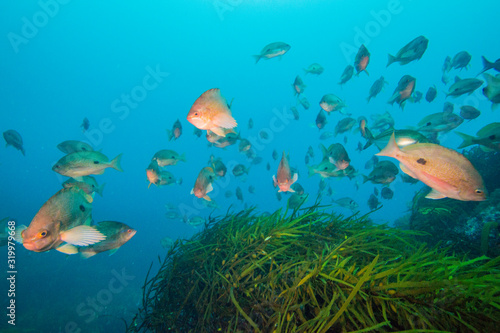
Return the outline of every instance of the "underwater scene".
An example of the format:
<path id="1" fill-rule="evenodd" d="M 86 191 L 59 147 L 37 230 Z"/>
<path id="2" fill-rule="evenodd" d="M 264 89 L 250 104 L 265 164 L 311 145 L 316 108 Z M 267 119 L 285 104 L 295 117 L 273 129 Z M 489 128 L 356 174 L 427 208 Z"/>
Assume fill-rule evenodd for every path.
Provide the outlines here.
<path id="1" fill-rule="evenodd" d="M 0 2 L 0 131 L 4 142 L 0 149 L 0 260 L 2 269 L 0 333 L 201 332 L 499 332 L 500 319 L 500 38 L 498 1 L 326 0 L 286 0 L 99 1 L 56 0 L 8 1 Z"/>

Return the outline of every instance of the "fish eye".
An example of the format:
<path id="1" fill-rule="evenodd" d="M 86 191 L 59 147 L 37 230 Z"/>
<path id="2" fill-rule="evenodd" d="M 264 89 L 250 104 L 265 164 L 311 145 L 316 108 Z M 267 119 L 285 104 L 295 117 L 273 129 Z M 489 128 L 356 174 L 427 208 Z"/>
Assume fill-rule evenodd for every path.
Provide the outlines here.
<path id="1" fill-rule="evenodd" d="M 92 163 L 96 164 L 99 164 L 99 161 L 95 161 Z"/>
<path id="2" fill-rule="evenodd" d="M 37 234 L 37 238 L 41 239 L 42 238 L 46 237 L 48 235 L 48 231 L 47 230 L 43 230 L 41 231 Z"/>
<path id="3" fill-rule="evenodd" d="M 478 189 L 476 189 L 475 192 L 477 194 L 481 194 L 484 192 L 482 190 Z"/>
<path id="4" fill-rule="evenodd" d="M 127 232 L 130 233 L 132 232 L 132 229 L 127 229 Z"/>

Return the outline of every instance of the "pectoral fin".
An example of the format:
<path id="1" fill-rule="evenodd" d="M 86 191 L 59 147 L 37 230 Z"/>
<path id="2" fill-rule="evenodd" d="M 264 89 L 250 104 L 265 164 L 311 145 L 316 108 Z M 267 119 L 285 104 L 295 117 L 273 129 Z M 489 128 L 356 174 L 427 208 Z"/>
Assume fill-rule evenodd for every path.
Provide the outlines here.
<path id="1" fill-rule="evenodd" d="M 430 190 L 432 191 L 424 198 L 433 199 L 439 199 L 446 198 L 446 196 L 439 192 L 434 189 Z"/>
<path id="2" fill-rule="evenodd" d="M 57 251 L 70 255 L 78 253 L 78 249 L 76 246 L 66 243 L 56 248 Z"/>
<path id="3" fill-rule="evenodd" d="M 101 233 L 93 227 L 85 225 L 81 225 L 63 232 L 60 234 L 61 240 L 73 245 L 80 246 L 86 246 L 97 243 L 107 238 Z"/>

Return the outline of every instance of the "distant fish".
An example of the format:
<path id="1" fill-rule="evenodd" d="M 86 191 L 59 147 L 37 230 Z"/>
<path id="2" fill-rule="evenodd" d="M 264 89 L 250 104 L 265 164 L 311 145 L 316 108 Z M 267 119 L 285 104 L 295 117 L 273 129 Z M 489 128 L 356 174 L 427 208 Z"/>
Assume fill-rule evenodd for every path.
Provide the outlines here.
<path id="1" fill-rule="evenodd" d="M 321 109 L 318 114 L 316 118 L 316 125 L 320 130 L 323 129 L 327 122 L 325 112 Z"/>
<path id="2" fill-rule="evenodd" d="M 349 197 L 345 197 L 335 200 L 332 199 L 332 203 L 333 202 L 342 207 L 349 209 L 354 212 L 358 210 L 359 208 L 359 204 L 351 198 Z"/>
<path id="3" fill-rule="evenodd" d="M 88 130 L 90 126 L 90 122 L 89 122 L 88 118 L 84 118 L 80 127 L 82 128 L 82 132 L 84 132 Z"/>
<path id="4" fill-rule="evenodd" d="M 94 149 L 88 144 L 87 143 L 75 140 L 67 140 L 57 145 L 57 148 L 64 153 L 69 154 L 74 152 L 89 151 L 93 151 Z"/>
<path id="5" fill-rule="evenodd" d="M 76 187 L 80 189 L 88 195 L 87 200 L 92 203 L 93 197 L 94 192 L 98 193 L 102 197 L 103 193 L 103 189 L 105 185 L 105 183 L 99 186 L 95 178 L 91 176 L 83 176 L 81 181 L 78 181 L 72 178 L 70 178 L 61 184 L 65 188 Z"/>
<path id="6" fill-rule="evenodd" d="M 393 198 L 394 194 L 394 192 L 388 187 L 384 187 L 381 191 L 381 197 L 387 200 L 389 200 Z"/>
<path id="7" fill-rule="evenodd" d="M 428 39 L 423 36 L 419 36 L 399 50 L 396 56 L 388 55 L 388 62 L 386 68 L 393 63 L 398 62 L 402 65 L 408 64 L 412 61 L 421 59 L 421 58 L 426 50 L 428 45 Z"/>
<path id="8" fill-rule="evenodd" d="M 252 129 L 254 125 L 254 122 L 252 118 L 249 118 L 248 125 L 248 129 Z"/>
<path id="9" fill-rule="evenodd" d="M 75 178 L 94 174 L 95 175 L 103 174 L 106 168 L 112 168 L 121 172 L 123 172 L 120 163 L 122 154 L 120 154 L 110 161 L 106 155 L 96 151 L 82 151 L 69 154 L 61 158 L 52 168 L 52 170 L 62 175 Z"/>
<path id="10" fill-rule="evenodd" d="M 369 92 L 369 96 L 367 98 L 367 103 L 370 102 L 371 98 L 375 98 L 382 90 L 385 84 L 389 83 L 386 81 L 385 80 L 383 76 L 382 76 L 374 82 L 371 87 Z"/>
<path id="11" fill-rule="evenodd" d="M 446 95 L 446 97 L 450 96 L 455 97 L 457 97 L 467 93 L 470 95 L 473 92 L 483 84 L 483 81 L 478 79 L 474 78 L 461 79 L 460 77 L 456 76 L 455 78 L 455 82 L 450 86 L 449 91 Z"/>
<path id="12" fill-rule="evenodd" d="M 483 68 L 481 72 L 476 75 L 477 76 L 480 74 L 484 73 L 486 71 L 491 69 L 495 69 L 496 71 L 500 72 L 500 58 L 495 61 L 494 63 L 489 61 L 483 56 L 482 55 Z"/>
<path id="13" fill-rule="evenodd" d="M 369 206 L 370 210 L 375 210 L 380 204 L 380 203 L 377 197 L 373 194 L 371 194 L 367 202 L 368 206 Z"/>
<path id="14" fill-rule="evenodd" d="M 294 90 L 295 95 L 299 95 L 303 92 L 306 87 L 306 86 L 303 81 L 300 77 L 301 76 L 297 75 L 292 86 L 292 87 Z"/>
<path id="15" fill-rule="evenodd" d="M 332 112 L 336 111 L 340 111 L 346 106 L 344 102 L 337 96 L 333 94 L 325 94 L 321 99 L 319 104 L 320 104 L 321 109 L 329 113 Z"/>
<path id="16" fill-rule="evenodd" d="M 298 101 L 306 110 L 309 109 L 310 105 L 310 103 L 306 97 L 304 96 L 301 98 L 296 99 L 298 100 Z"/>
<path id="17" fill-rule="evenodd" d="M 351 65 L 347 65 L 347 66 L 344 70 L 340 78 L 339 86 L 340 84 L 341 86 L 347 82 L 351 79 L 354 73 L 354 67 Z"/>
<path id="18" fill-rule="evenodd" d="M 463 70 L 461 69 L 466 68 L 469 64 L 471 59 L 471 55 L 466 51 L 462 51 L 458 53 L 453 57 L 451 65 L 453 68 Z"/>
<path id="19" fill-rule="evenodd" d="M 431 87 L 430 86 L 427 92 L 425 97 L 426 101 L 430 103 L 436 98 L 437 94 L 437 90 L 435 86 L 435 85 Z"/>
<path id="20" fill-rule="evenodd" d="M 11 146 L 21 151 L 24 157 L 25 155 L 25 151 L 23 145 L 23 141 L 21 136 L 17 131 L 13 130 L 8 130 L 4 132 L 3 131 L 3 136 L 6 142 L 6 147 Z"/>
<path id="21" fill-rule="evenodd" d="M 157 161 L 153 159 L 148 166 L 146 170 L 146 175 L 149 182 L 148 188 L 153 184 L 157 185 L 158 186 L 160 179 L 160 170 Z"/>
<path id="22" fill-rule="evenodd" d="M 460 111 L 460 115 L 463 119 L 470 120 L 477 118 L 480 114 L 481 112 L 476 108 L 472 106 L 468 105 L 463 105 L 465 106 L 461 106 Z"/>
<path id="23" fill-rule="evenodd" d="M 254 55 L 254 57 L 256 61 L 256 64 L 262 58 L 267 59 L 265 60 L 269 59 L 280 56 L 280 57 L 290 50 L 291 46 L 287 44 L 282 42 L 276 42 L 269 44 L 264 47 L 259 55 Z"/>
<path id="24" fill-rule="evenodd" d="M 463 140 L 458 149 L 467 147 L 471 145 L 478 144 L 488 148 L 500 151 L 500 122 L 495 122 L 487 125 L 482 128 L 476 133 L 476 137 L 472 136 L 456 131 L 456 132 Z"/>
<path id="25" fill-rule="evenodd" d="M 361 44 L 361 45 L 355 58 L 354 66 L 356 70 L 356 75 L 360 75 L 358 74 L 363 71 L 368 75 L 369 75 L 368 71 L 366 69 L 369 63 L 370 59 L 370 54 L 364 44 Z"/>
<path id="26" fill-rule="evenodd" d="M 400 80 L 397 87 L 396 87 L 392 96 L 389 100 L 388 103 L 392 105 L 395 101 L 398 105 L 399 103 L 400 108 L 404 110 L 405 103 L 412 95 L 415 89 L 416 82 L 415 78 L 409 75 L 404 75 Z"/>
<path id="27" fill-rule="evenodd" d="M 180 155 L 176 152 L 172 150 L 168 150 L 164 149 L 155 153 L 155 154 L 152 159 L 156 161 L 159 167 L 162 167 L 171 165 L 175 165 L 180 161 L 186 162 L 186 159 L 185 154 Z"/>
<path id="28" fill-rule="evenodd" d="M 166 130 L 167 132 L 167 136 L 170 142 L 172 139 L 177 140 L 182 134 L 182 125 L 179 120 L 178 118 L 173 125 L 172 130 Z"/>
<path id="29" fill-rule="evenodd" d="M 304 69 L 305 73 L 307 74 L 309 73 L 319 75 L 323 73 L 324 69 L 321 65 L 317 63 L 313 63 L 306 69 Z"/>

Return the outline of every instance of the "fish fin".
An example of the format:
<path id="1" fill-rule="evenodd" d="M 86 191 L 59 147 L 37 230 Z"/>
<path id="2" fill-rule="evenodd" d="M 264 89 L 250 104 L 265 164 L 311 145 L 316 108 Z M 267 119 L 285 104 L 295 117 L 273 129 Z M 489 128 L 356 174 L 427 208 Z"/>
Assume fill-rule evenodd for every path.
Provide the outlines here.
<path id="1" fill-rule="evenodd" d="M 72 177 L 73 179 L 79 182 L 83 182 L 83 176 L 78 176 L 80 177 Z"/>
<path id="2" fill-rule="evenodd" d="M 25 225 L 20 225 L 15 228 L 15 232 L 14 239 L 15 241 L 21 244 L 23 243 L 22 232 L 27 229 L 27 226 Z"/>
<path id="3" fill-rule="evenodd" d="M 396 57 L 391 55 L 392 54 L 388 54 L 388 62 L 386 66 L 386 68 L 393 63 L 396 62 Z"/>
<path id="4" fill-rule="evenodd" d="M 202 198 L 208 201 L 212 201 L 210 197 L 207 195 L 206 195 Z"/>
<path id="5" fill-rule="evenodd" d="M 171 141 L 174 136 L 173 131 L 171 131 L 168 129 L 166 129 L 167 135 L 168 140 Z"/>
<path id="6" fill-rule="evenodd" d="M 295 173 L 292 179 L 292 184 L 296 182 L 298 179 L 298 175 L 299 174 Z"/>
<path id="7" fill-rule="evenodd" d="M 93 227 L 85 225 L 81 225 L 65 231 L 60 234 L 61 239 L 67 243 L 74 245 L 81 246 L 86 246 L 97 243 L 105 239 L 107 237 Z"/>
<path id="8" fill-rule="evenodd" d="M 120 165 L 122 154 L 120 154 L 114 158 L 110 163 L 110 166 L 115 169 L 121 172 L 123 172 L 123 169 L 121 167 L 121 163 Z"/>
<path id="9" fill-rule="evenodd" d="M 464 148 L 470 146 L 474 144 L 473 140 L 475 139 L 474 137 L 461 132 L 455 131 L 456 134 L 460 136 L 463 140 L 463 141 L 458 147 L 458 149 Z"/>
<path id="10" fill-rule="evenodd" d="M 104 186 L 107 184 L 105 183 L 102 184 L 96 188 L 95 192 L 97 192 L 101 197 L 103 196 L 103 192 Z"/>
<path id="11" fill-rule="evenodd" d="M 369 72 L 365 69 L 364 68 L 364 72 L 369 76 Z"/>
<path id="12" fill-rule="evenodd" d="M 93 202 L 93 198 L 94 194 L 91 195 L 86 193 L 82 193 L 82 194 L 85 198 L 88 203 L 92 203 Z"/>
<path id="13" fill-rule="evenodd" d="M 274 174 L 273 177 L 272 176 L 273 179 L 273 183 L 275 188 L 278 184 L 278 183 Z"/>
<path id="14" fill-rule="evenodd" d="M 225 128 L 231 129 L 237 126 L 237 124 L 235 120 L 230 113 L 222 113 L 218 115 L 213 119 L 213 123 L 217 126 Z M 225 136 L 225 132 L 224 135 L 222 136 Z"/>
<path id="15" fill-rule="evenodd" d="M 425 196 L 425 198 L 432 199 L 439 199 L 446 198 L 446 196 L 434 189 L 432 189 L 430 193 Z"/>
<path id="16" fill-rule="evenodd" d="M 208 193 L 212 191 L 213 191 L 213 187 L 212 183 L 210 183 L 207 185 L 206 192 L 207 193 Z"/>
<path id="17" fill-rule="evenodd" d="M 93 224 L 93 220 L 92 216 L 89 216 L 85 221 L 83 224 L 84 225 L 91 226 Z"/>
<path id="18" fill-rule="evenodd" d="M 368 176 L 364 175 L 362 175 L 363 179 L 363 184 L 370 180 Z"/>
<path id="19" fill-rule="evenodd" d="M 325 157 L 328 155 L 328 151 L 326 147 L 321 143 L 320 142 L 319 148 L 320 148 L 324 158 Z"/>
<path id="20" fill-rule="evenodd" d="M 109 256 L 113 255 L 114 254 L 118 251 L 120 247 L 119 247 L 109 250 Z"/>
<path id="21" fill-rule="evenodd" d="M 186 160 L 185 153 L 182 153 L 179 157 L 179 159 L 177 160 L 181 161 L 186 162 Z"/>
<path id="22" fill-rule="evenodd" d="M 407 168 L 404 164 L 400 163 L 399 165 L 401 170 L 406 174 L 411 177 L 415 179 L 418 179 L 416 175 L 415 176 L 414 172 Z"/>
<path id="23" fill-rule="evenodd" d="M 84 252 L 80 252 L 81 256 L 85 259 L 87 259 L 97 254 L 97 252 L 93 250 L 85 250 Z"/>
<path id="24" fill-rule="evenodd" d="M 20 149 L 23 155 L 24 157 L 25 155 L 25 150 L 22 146 Z"/>
<path id="25" fill-rule="evenodd" d="M 223 137 L 227 136 L 226 135 L 226 133 L 223 128 L 219 127 L 216 127 L 209 129 L 218 136 Z"/>
<path id="26" fill-rule="evenodd" d="M 395 140 L 395 132 L 393 132 L 389 141 L 386 147 L 376 154 L 375 155 L 379 156 L 383 156 L 394 157 L 400 150 Z"/>
<path id="27" fill-rule="evenodd" d="M 148 190 L 150 188 L 151 184 L 153 184 L 151 181 L 148 185 Z"/>
<path id="28" fill-rule="evenodd" d="M 190 194 L 194 194 L 194 189 L 195 188 L 191 189 Z"/>
<path id="29" fill-rule="evenodd" d="M 290 187 L 289 186 L 288 192 L 290 192 L 295 193 L 296 191 Z"/>
<path id="30" fill-rule="evenodd" d="M 455 82 L 454 80 L 455 83 L 461 81 L 462 80 L 459 76 L 455 76 Z"/>
<path id="31" fill-rule="evenodd" d="M 70 255 L 78 253 L 78 249 L 76 246 L 66 243 L 54 249 L 62 253 L 64 253 Z"/>
<path id="32" fill-rule="evenodd" d="M 261 58 L 261 55 L 253 55 L 253 57 L 254 57 L 256 61 L 255 60 L 255 64 L 257 64 Z"/>

